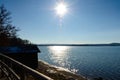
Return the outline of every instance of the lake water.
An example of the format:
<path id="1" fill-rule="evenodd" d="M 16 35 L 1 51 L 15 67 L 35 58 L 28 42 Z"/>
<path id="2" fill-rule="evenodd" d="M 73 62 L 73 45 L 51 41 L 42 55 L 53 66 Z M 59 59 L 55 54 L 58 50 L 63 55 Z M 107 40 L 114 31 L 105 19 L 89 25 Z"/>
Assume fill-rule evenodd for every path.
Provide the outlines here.
<path id="1" fill-rule="evenodd" d="M 37 54 L 39 55 L 38 58 L 49 63 L 50 64 L 60 67 L 62 67 L 69 70 L 73 72 L 84 76 L 90 79 L 98 77 L 101 77 L 105 79 L 106 80 L 120 80 L 120 46 L 39 46 L 41 53 Z"/>

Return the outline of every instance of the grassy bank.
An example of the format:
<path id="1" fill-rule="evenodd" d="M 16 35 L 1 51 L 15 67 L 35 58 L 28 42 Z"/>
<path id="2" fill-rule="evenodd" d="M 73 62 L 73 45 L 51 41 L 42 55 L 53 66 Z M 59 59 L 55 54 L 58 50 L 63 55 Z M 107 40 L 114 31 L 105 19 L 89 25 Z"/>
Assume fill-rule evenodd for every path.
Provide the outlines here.
<path id="1" fill-rule="evenodd" d="M 38 65 L 38 69 L 37 70 L 42 73 L 54 79 L 55 80 L 87 80 L 81 76 L 75 74 L 70 72 L 63 69 L 58 68 L 48 64 L 49 63 L 42 62 L 44 61 L 39 61 Z"/>

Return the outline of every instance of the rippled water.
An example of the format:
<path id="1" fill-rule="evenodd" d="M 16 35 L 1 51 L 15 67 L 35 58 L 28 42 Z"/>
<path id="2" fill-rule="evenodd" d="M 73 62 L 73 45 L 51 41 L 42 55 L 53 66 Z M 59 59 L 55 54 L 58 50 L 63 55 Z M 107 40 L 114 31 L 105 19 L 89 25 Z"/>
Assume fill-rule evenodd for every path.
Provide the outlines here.
<path id="1" fill-rule="evenodd" d="M 71 71 L 84 76 L 88 78 L 102 77 L 103 78 L 106 80 L 120 80 L 120 46 L 39 46 L 41 52 L 38 57 L 38 58 L 47 62 L 50 64 L 60 67 L 62 67 L 70 70 Z"/>

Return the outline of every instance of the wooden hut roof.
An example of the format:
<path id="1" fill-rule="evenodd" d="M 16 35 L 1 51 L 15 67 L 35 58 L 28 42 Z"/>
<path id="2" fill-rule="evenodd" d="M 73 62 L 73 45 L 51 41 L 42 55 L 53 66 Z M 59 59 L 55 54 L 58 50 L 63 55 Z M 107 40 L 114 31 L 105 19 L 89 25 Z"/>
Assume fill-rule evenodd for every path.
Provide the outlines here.
<path id="1" fill-rule="evenodd" d="M 40 51 L 36 45 L 24 45 L 20 46 L 12 46 L 4 47 L 0 47 L 0 52 L 3 53 L 36 53 L 40 52 Z"/>

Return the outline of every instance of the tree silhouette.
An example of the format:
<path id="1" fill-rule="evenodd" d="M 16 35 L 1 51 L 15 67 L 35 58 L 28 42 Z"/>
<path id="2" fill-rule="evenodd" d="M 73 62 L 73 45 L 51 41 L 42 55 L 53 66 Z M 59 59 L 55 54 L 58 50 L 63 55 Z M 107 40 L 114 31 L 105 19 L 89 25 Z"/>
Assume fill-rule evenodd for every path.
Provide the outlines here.
<path id="1" fill-rule="evenodd" d="M 8 12 L 5 8 L 3 4 L 1 7 L 0 5 L 0 34 L 3 34 L 10 38 L 11 37 L 16 37 L 16 32 L 19 30 L 15 28 L 16 27 L 12 25 L 11 22 L 10 12 Z"/>
<path id="2" fill-rule="evenodd" d="M 30 42 L 26 40 L 22 40 L 22 39 L 17 37 L 17 31 L 18 31 L 20 30 L 16 29 L 16 27 L 12 25 L 11 21 L 12 23 L 11 19 L 10 14 L 10 12 L 8 11 L 7 10 L 4 6 L 5 5 L 1 5 L 0 8 L 0 46 L 4 46 L 15 45 L 26 44 Z"/>

